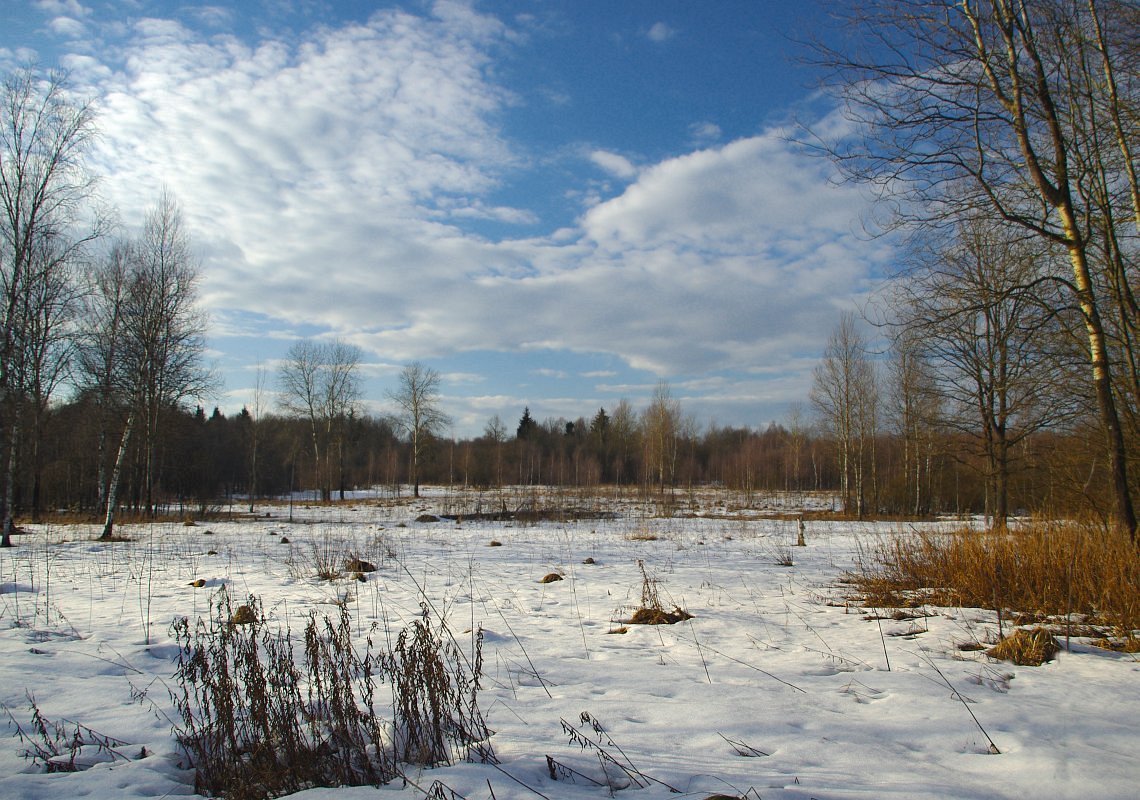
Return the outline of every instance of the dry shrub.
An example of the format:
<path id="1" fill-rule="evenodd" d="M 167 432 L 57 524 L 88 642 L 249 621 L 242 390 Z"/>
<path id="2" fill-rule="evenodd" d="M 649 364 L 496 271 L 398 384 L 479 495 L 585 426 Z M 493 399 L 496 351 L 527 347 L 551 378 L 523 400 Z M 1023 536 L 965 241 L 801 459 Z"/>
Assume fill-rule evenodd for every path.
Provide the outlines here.
<path id="1" fill-rule="evenodd" d="M 661 602 L 657 586 L 659 579 L 649 576 L 643 561 L 639 560 L 638 565 L 642 575 L 641 607 L 637 609 L 627 622 L 631 624 L 642 624 L 651 625 L 672 624 L 693 618 L 693 616 L 675 604 L 671 610 L 667 610 Z"/>
<path id="2" fill-rule="evenodd" d="M 1029 630 L 1020 629 L 1001 640 L 998 644 L 986 651 L 987 655 L 993 658 L 1014 663 L 1021 666 L 1039 666 L 1051 660 L 1060 649 L 1049 631 L 1040 626 Z"/>
<path id="3" fill-rule="evenodd" d="M 175 685 L 170 692 L 179 720 L 174 732 L 195 771 L 195 792 L 235 800 L 262 800 L 320 786 L 380 785 L 401 776 L 399 762 L 428 766 L 450 763 L 455 754 L 492 762 L 495 757 L 476 700 L 481 663 L 481 631 L 475 649 L 475 665 L 470 665 L 449 634 L 431 628 L 426 609 L 410 630 L 403 630 L 388 652 L 375 650 L 371 631 L 362 654 L 355 649 L 348 609 L 343 604 L 336 620 L 310 613 L 302 642 L 296 647 L 289 631 L 270 631 L 259 600 L 252 595 L 242 607 L 252 619 L 244 625 L 231 624 L 236 614 L 224 589 L 215 594 L 211 620 L 180 618 L 171 627 L 179 648 Z M 393 717 L 386 721 L 377 715 L 376 689 L 382 680 L 390 686 Z"/>
<path id="4" fill-rule="evenodd" d="M 1076 614 L 1115 630 L 1120 637 L 1131 638 L 1140 627 L 1140 551 L 1127 537 L 1090 524 L 1057 522 L 1037 523 L 1005 531 L 983 532 L 968 529 L 949 532 L 924 532 L 896 536 L 879 547 L 862 566 L 861 571 L 848 576 L 871 607 L 913 606 L 927 604 L 1016 610 L 1038 619 Z"/>
<path id="5" fill-rule="evenodd" d="M 84 725 L 70 721 L 53 721 L 43 716 L 33 695 L 26 691 L 26 697 L 32 714 L 30 731 L 24 729 L 8 706 L 0 703 L 9 720 L 9 727 L 14 727 L 19 740 L 27 746 L 21 755 L 47 773 L 76 772 L 87 769 L 98 763 L 113 762 L 130 758 L 122 752 L 127 742 L 100 733 Z M 145 757 L 147 750 L 143 747 L 140 752 L 139 757 Z"/>
<path id="6" fill-rule="evenodd" d="M 242 607 L 253 618 L 246 625 L 234 625 L 228 594 L 222 589 L 215 597 L 213 618 L 192 623 L 184 617 L 173 622 L 172 633 L 179 646 L 175 687 L 171 693 L 180 722 L 174 731 L 195 770 L 195 791 L 237 800 L 257 800 L 289 794 L 315 786 L 363 785 L 384 783 L 396 776 L 395 763 L 383 745 L 383 726 L 372 709 L 375 658 L 369 653 L 360 659 L 351 644 L 351 628 L 346 610 L 342 608 L 338 625 L 325 618 L 323 626 L 311 614 L 305 633 L 304 662 L 297 664 L 290 632 L 269 631 L 259 600 L 252 595 Z"/>
<path id="7" fill-rule="evenodd" d="M 401 632 L 395 645 L 383 658 L 384 669 L 392 684 L 394 721 L 394 746 L 397 758 L 408 763 L 429 767 L 452 764 L 454 757 L 485 763 L 498 763 L 489 741 L 491 734 L 478 708 L 477 699 L 482 663 L 482 629 L 477 631 L 474 664 L 469 664 L 462 650 L 446 631 L 433 629 L 428 606 L 421 602 L 421 616 Z"/>

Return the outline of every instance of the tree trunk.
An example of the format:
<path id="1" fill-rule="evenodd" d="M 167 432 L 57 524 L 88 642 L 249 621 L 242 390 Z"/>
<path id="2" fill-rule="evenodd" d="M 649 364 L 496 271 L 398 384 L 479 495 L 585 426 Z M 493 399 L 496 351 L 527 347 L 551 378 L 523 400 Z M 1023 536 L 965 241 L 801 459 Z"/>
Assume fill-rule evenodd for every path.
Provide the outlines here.
<path id="1" fill-rule="evenodd" d="M 1127 449 L 1115 399 L 1113 395 L 1111 374 L 1104 329 L 1097 305 L 1093 299 L 1091 279 L 1085 249 L 1079 246 L 1070 246 L 1069 251 L 1079 302 L 1087 331 L 1095 394 L 1100 415 L 1110 469 L 1115 503 L 1115 522 L 1118 528 L 1128 533 L 1132 542 L 1136 543 L 1137 521 L 1130 494 L 1127 472 Z M 1076 227 L 1068 216 L 1063 214 L 1067 232 L 1072 236 L 1072 241 L 1079 241 Z"/>
<path id="2" fill-rule="evenodd" d="M 115 512 L 122 470 L 126 457 L 135 422 L 135 413 L 133 410 L 128 416 L 112 472 L 107 494 L 105 519 L 103 531 L 100 537 L 101 540 L 108 540 L 112 538 Z"/>
<path id="3" fill-rule="evenodd" d="M 5 468 L 5 482 L 3 498 L 4 506 L 3 512 L 2 531 L 0 531 L 0 547 L 13 547 L 11 538 L 14 528 L 15 479 L 18 461 L 19 425 L 14 417 L 10 430 L 8 458 Z"/>

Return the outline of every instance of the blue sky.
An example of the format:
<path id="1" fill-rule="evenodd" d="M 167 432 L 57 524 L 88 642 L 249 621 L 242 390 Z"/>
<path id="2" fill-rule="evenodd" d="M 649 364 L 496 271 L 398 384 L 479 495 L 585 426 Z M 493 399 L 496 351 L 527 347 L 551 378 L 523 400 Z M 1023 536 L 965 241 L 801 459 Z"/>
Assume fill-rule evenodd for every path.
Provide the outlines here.
<path id="1" fill-rule="evenodd" d="M 812 69 L 796 63 L 795 39 L 819 30 L 825 15 L 815 2 L 629 0 L 336 2 L 293 0 L 200 3 L 139 0 L 0 0 L 0 69 L 32 60 L 69 69 L 74 86 L 97 99 L 101 136 L 93 158 L 103 196 L 131 229 L 165 186 L 181 204 L 202 266 L 202 298 L 211 318 L 209 359 L 225 382 L 220 395 L 202 401 L 233 413 L 250 400 L 259 365 L 273 386 L 277 363 L 297 338 L 338 337 L 361 347 L 366 406 L 383 414 L 402 365 L 416 359 L 441 372 L 443 400 L 458 436 L 477 435 L 496 413 L 512 428 L 526 405 L 537 419 L 589 417 L 625 398 L 641 409 L 661 379 L 700 425 L 765 426 L 807 398 L 813 368 L 841 311 L 858 308 L 891 261 L 889 246 L 861 234 L 867 204 L 857 188 L 835 184 L 831 166 L 792 145 L 796 118 L 828 126 L 831 110 L 815 95 Z"/>

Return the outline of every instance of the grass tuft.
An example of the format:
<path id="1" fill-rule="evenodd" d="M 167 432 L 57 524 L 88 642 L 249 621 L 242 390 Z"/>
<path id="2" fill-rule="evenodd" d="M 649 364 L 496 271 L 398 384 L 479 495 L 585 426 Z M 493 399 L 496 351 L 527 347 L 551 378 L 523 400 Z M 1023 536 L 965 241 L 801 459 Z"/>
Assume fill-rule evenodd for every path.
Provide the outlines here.
<path id="1" fill-rule="evenodd" d="M 642 575 L 641 607 L 638 608 L 627 622 L 631 624 L 656 625 L 673 624 L 693 618 L 693 615 L 676 605 L 668 611 L 661 601 L 658 590 L 659 579 L 650 576 L 645 567 L 644 561 L 638 560 L 638 566 Z"/>
<path id="2" fill-rule="evenodd" d="M 1039 666 L 1051 660 L 1060 649 L 1051 632 L 1040 626 L 1029 630 L 1020 629 L 1003 639 L 996 645 L 986 651 L 987 655 L 993 658 L 1014 663 L 1020 666 Z"/>

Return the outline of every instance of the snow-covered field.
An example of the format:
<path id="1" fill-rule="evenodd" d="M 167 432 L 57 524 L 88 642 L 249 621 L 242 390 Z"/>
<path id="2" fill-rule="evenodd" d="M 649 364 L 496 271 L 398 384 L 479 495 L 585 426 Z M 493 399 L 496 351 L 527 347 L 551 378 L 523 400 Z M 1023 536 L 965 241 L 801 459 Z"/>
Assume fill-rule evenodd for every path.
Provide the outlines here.
<path id="1" fill-rule="evenodd" d="M 333 614 L 344 601 L 362 637 L 372 622 L 397 632 L 418 615 L 424 594 L 460 641 L 482 626 L 485 679 L 479 701 L 500 763 L 408 772 L 419 787 L 440 783 L 468 800 L 609 797 L 611 790 L 584 780 L 552 780 L 547 759 L 604 780 L 597 754 L 570 741 L 561 721 L 577 724 L 583 711 L 606 728 L 613 750 L 653 780 L 618 792 L 634 798 L 720 794 L 764 798 L 1131 798 L 1140 795 L 1140 666 L 1135 657 L 1095 649 L 1079 640 L 1045 667 L 1014 667 L 956 647 L 994 634 L 996 616 L 978 609 L 930 609 L 928 618 L 867 620 L 868 610 L 847 603 L 839 579 L 862 553 L 899 529 L 896 525 L 807 522 L 805 547 L 796 547 L 797 522 L 747 514 L 658 519 L 626 509 L 621 517 L 562 523 L 414 521 L 442 504 L 430 498 L 413 504 L 362 499 L 328 508 L 297 508 L 291 525 L 280 506 L 258 520 L 123 526 L 129 542 L 95 543 L 96 528 L 32 525 L 14 549 L 0 552 L 0 698 L 24 729 L 30 730 L 29 692 L 46 719 L 74 721 L 127 744 L 117 748 L 128 760 L 103 761 L 79 773 L 49 774 L 21 756 L 26 747 L 14 734 L 0 739 L 0 798 L 159 797 L 192 794 L 192 773 L 182 769 L 168 719 L 175 652 L 168 625 L 176 616 L 208 614 L 211 598 L 224 583 L 237 603 L 255 593 L 272 621 L 299 631 L 313 607 Z M 671 626 L 622 625 L 642 601 L 641 559 L 665 604 L 682 606 L 695 618 Z M 351 552 L 378 563 L 366 582 L 317 579 L 316 561 Z M 383 788 L 312 789 L 294 796 L 307 799 L 424 796 L 420 790 L 397 782 Z M 553 571 L 564 580 L 541 583 Z"/>

